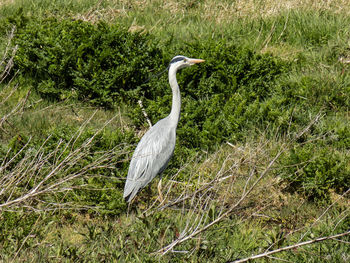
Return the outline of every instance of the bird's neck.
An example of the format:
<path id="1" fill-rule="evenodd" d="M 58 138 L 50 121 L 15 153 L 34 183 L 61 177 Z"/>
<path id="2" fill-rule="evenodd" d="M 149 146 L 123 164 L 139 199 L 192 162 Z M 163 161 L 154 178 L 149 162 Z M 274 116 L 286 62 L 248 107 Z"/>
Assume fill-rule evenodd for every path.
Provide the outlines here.
<path id="1" fill-rule="evenodd" d="M 176 75 L 177 70 L 174 68 L 170 67 L 169 72 L 169 81 L 172 91 L 172 106 L 170 115 L 169 115 L 175 125 L 177 126 L 180 117 L 181 103 L 181 96 L 179 86 L 177 82 Z"/>

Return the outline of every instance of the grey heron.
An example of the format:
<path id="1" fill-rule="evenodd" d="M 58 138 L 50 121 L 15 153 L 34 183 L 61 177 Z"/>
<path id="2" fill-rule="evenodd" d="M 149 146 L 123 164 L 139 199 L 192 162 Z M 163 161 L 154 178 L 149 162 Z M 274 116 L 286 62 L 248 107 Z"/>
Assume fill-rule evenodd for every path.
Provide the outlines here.
<path id="1" fill-rule="evenodd" d="M 175 148 L 176 138 L 176 129 L 180 118 L 181 98 L 179 86 L 176 77 L 177 70 L 182 68 L 191 66 L 205 61 L 201 59 L 188 58 L 184 56 L 175 56 L 171 61 L 168 68 L 168 75 L 170 86 L 172 90 L 172 105 L 170 114 L 165 118 L 160 120 L 146 132 L 138 144 L 134 152 L 131 160 L 125 185 L 123 197 L 129 202 L 133 199 L 138 192 L 148 184 L 159 174 L 163 172 L 172 156 Z"/>

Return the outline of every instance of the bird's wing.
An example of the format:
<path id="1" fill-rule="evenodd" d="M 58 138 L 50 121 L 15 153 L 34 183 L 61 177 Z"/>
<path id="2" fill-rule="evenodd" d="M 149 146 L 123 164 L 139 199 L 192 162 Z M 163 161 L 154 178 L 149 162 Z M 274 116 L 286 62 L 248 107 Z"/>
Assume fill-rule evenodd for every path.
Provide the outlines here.
<path id="1" fill-rule="evenodd" d="M 133 155 L 130 165 L 124 191 L 124 197 L 129 196 L 130 194 L 129 201 L 142 188 L 146 186 L 155 176 L 163 171 L 167 165 L 174 151 L 176 138 L 175 129 L 169 128 L 166 124 L 166 119 L 163 119 L 150 129 L 141 139 Z"/>

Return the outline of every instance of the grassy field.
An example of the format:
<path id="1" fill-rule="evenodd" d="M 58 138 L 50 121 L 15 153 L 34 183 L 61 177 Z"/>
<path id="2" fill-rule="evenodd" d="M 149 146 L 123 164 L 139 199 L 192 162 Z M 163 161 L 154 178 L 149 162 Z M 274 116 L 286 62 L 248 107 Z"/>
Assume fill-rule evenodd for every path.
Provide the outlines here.
<path id="1" fill-rule="evenodd" d="M 244 1 L 192 0 L 165 1 L 151 0 L 136 1 L 58 0 L 52 1 L 4 0 L 0 5 L 0 262 L 248 262 L 247 258 L 258 255 L 252 262 L 348 262 L 350 258 L 350 77 L 349 73 L 350 51 L 350 6 L 348 1 L 298 1 L 248 0 Z M 167 115 L 170 108 L 171 93 L 165 75 L 144 82 L 147 78 L 164 69 L 171 58 L 178 54 L 205 59 L 203 65 L 177 73 L 183 100 L 175 153 L 162 178 L 163 201 L 158 200 L 157 179 L 128 206 L 121 197 L 131 155 L 138 141 L 149 127 L 142 110 L 146 111 L 152 123 Z"/>

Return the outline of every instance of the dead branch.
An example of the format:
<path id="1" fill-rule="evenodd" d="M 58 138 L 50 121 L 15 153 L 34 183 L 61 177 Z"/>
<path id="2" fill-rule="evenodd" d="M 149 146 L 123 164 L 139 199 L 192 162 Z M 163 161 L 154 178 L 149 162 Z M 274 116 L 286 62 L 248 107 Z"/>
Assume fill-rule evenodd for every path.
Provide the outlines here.
<path id="1" fill-rule="evenodd" d="M 55 202 L 48 203 L 40 199 L 46 195 L 54 195 L 57 193 L 67 192 L 76 188 L 74 181 L 78 178 L 83 178 L 92 174 L 102 167 L 106 167 L 118 156 L 125 155 L 125 145 L 120 145 L 108 151 L 99 152 L 99 156 L 90 163 L 78 169 L 76 169 L 82 159 L 91 155 L 91 148 L 95 138 L 114 118 L 108 121 L 97 131 L 89 138 L 85 140 L 82 144 L 77 145 L 77 141 L 85 127 L 94 115 L 92 115 L 79 129 L 75 135 L 67 142 L 59 141 L 55 149 L 48 153 L 45 151 L 45 147 L 50 137 L 49 136 L 37 151 L 28 147 L 30 140 L 10 159 L 6 156 L 0 168 L 0 201 L 0 210 L 6 210 L 15 209 L 19 207 L 31 207 L 33 202 L 44 204 L 46 208 L 38 208 L 44 210 L 57 205 L 63 207 L 69 205 Z M 24 155 L 19 161 L 18 157 Z M 32 207 L 33 211 L 37 208 Z"/>
<path id="2" fill-rule="evenodd" d="M 17 257 L 19 254 L 22 248 L 25 244 L 29 238 L 33 237 L 32 233 L 33 233 L 38 223 L 39 221 L 40 223 L 41 216 L 41 214 L 37 219 L 33 226 L 32 226 L 31 230 L 27 236 L 25 237 L 20 246 L 16 252 L 11 262 L 14 262 Z"/>
<path id="3" fill-rule="evenodd" d="M 253 190 L 255 187 L 268 172 L 269 172 L 276 161 L 280 156 L 286 149 L 281 149 L 283 150 L 279 151 L 266 168 L 260 175 L 258 178 L 249 189 L 243 192 L 241 198 L 234 204 L 225 212 L 209 223 L 201 228 L 199 228 L 199 224 L 192 232 L 185 236 L 184 235 L 180 235 L 178 239 L 175 240 L 170 244 L 168 246 L 164 247 L 157 251 L 157 253 L 165 254 L 169 252 L 177 245 L 183 243 L 183 242 L 192 238 L 205 231 L 212 226 L 216 224 L 224 219 L 236 209 L 246 198 Z M 190 231 L 185 231 L 186 234 Z"/>
<path id="4" fill-rule="evenodd" d="M 315 239 L 299 243 L 285 247 L 281 248 L 271 251 L 256 255 L 246 258 L 229 262 L 230 263 L 241 263 L 260 258 L 267 257 L 273 254 L 297 248 L 303 246 L 319 242 L 332 239 L 338 241 L 337 238 L 348 235 L 350 234 L 350 231 L 345 232 L 340 234 L 330 236 L 322 237 Z"/>
<path id="5" fill-rule="evenodd" d="M 145 109 L 141 100 L 138 100 L 138 103 L 144 116 L 146 119 L 149 125 L 149 127 L 152 127 L 152 124 L 149 118 L 148 117 L 147 113 Z"/>
<path id="6" fill-rule="evenodd" d="M 317 219 L 313 223 L 310 227 L 310 229 L 316 225 L 321 219 L 322 218 L 326 215 L 329 210 L 343 198 L 347 196 L 346 195 L 350 193 L 350 188 L 346 191 L 330 204 Z M 310 230 L 308 230 L 302 235 L 299 241 L 300 241 L 308 234 Z"/>
<path id="7" fill-rule="evenodd" d="M 8 35 L 8 41 L 2 58 L 0 62 L 0 83 L 2 83 L 10 73 L 11 70 L 14 64 L 14 58 L 17 51 L 18 47 L 17 45 L 13 47 L 12 46 L 12 40 L 13 40 L 16 28 L 14 25 Z"/>

